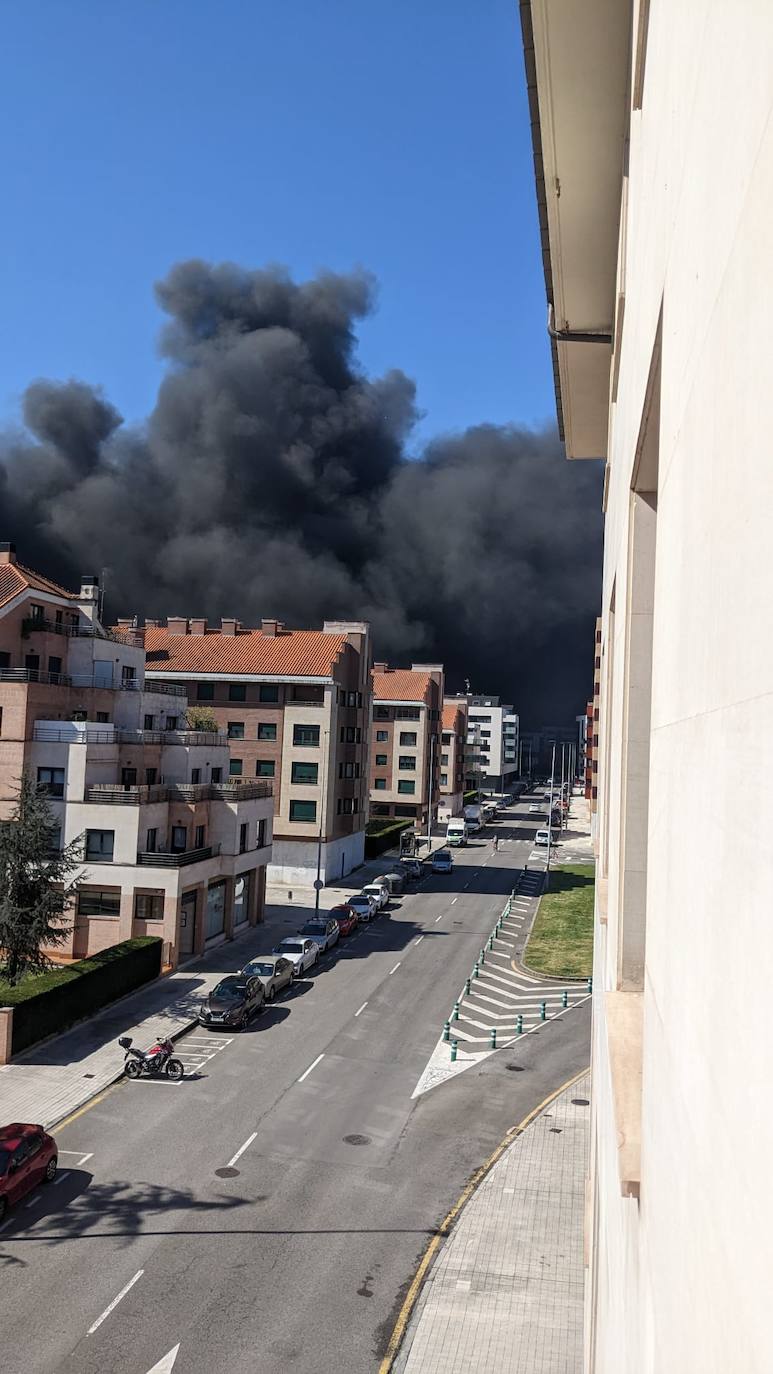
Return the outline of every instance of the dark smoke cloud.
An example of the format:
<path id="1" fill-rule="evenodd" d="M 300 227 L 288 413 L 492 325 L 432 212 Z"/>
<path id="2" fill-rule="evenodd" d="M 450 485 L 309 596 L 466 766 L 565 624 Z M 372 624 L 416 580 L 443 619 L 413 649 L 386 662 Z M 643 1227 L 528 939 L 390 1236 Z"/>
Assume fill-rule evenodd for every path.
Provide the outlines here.
<path id="1" fill-rule="evenodd" d="M 299 285 L 278 267 L 252 272 L 195 261 L 178 264 L 156 290 L 168 318 L 161 347 L 169 363 L 154 410 L 143 428 L 129 429 L 99 390 L 79 382 L 34 382 L 24 395 L 23 427 L 0 442 L 1 536 L 15 540 L 23 560 L 70 584 L 83 572 L 108 568 L 109 608 L 113 614 L 236 616 L 249 623 L 274 614 L 292 625 L 314 625 L 326 617 L 367 617 L 373 622 L 378 656 L 405 663 L 411 656 L 445 661 L 451 687 L 499 692 L 533 722 L 571 719 L 590 691 L 593 628 L 600 587 L 601 521 L 599 464 L 567 464 L 555 433 L 484 425 L 432 442 L 418 459 L 407 458 L 406 445 L 417 414 L 414 383 L 398 370 L 372 380 L 355 365 L 355 324 L 373 308 L 374 283 L 365 273 L 323 274 Z"/>

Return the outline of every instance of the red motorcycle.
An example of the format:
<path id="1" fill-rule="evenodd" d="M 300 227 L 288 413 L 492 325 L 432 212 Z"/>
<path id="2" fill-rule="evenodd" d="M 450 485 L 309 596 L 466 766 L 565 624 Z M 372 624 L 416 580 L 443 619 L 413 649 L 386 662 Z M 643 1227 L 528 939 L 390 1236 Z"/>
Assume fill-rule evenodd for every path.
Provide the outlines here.
<path id="1" fill-rule="evenodd" d="M 119 1038 L 118 1044 L 125 1050 L 124 1072 L 129 1079 L 138 1079 L 144 1074 L 153 1077 L 165 1076 L 173 1082 L 179 1082 L 184 1077 L 184 1067 L 182 1061 L 174 1056 L 174 1045 L 170 1039 L 160 1040 L 148 1050 L 144 1052 L 133 1047 L 132 1037 L 125 1036 Z"/>

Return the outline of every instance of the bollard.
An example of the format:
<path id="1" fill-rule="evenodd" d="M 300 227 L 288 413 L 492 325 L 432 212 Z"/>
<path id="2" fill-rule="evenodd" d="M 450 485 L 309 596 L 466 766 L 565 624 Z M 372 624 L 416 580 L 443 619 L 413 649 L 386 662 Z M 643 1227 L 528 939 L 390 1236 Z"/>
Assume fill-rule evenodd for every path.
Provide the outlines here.
<path id="1" fill-rule="evenodd" d="M 591 976 L 587 980 L 587 990 L 590 995 L 592 992 L 592 985 L 593 981 Z"/>
<path id="2" fill-rule="evenodd" d="M 523 1029 L 523 1015 L 519 1014 L 517 1018 L 517 1033 L 522 1035 Z"/>
<path id="3" fill-rule="evenodd" d="M 444 1023 L 443 1034 L 443 1041 L 448 1042 L 450 1038 L 450 1023 L 447 1019 Z"/>
<path id="4" fill-rule="evenodd" d="M 455 1062 L 457 1058 L 458 1042 L 455 1040 L 451 1040 L 451 1062 Z"/>
<path id="5" fill-rule="evenodd" d="M 468 996 L 470 995 L 471 987 L 471 977 L 467 977 L 465 984 L 465 995 Z"/>
<path id="6" fill-rule="evenodd" d="M 472 978 L 478 978 L 479 974 L 479 967 L 478 963 L 475 963 L 472 973 Z"/>
<path id="7" fill-rule="evenodd" d="M 489 937 L 488 946 L 489 951 L 493 950 L 493 946 L 494 938 L 493 934 Z"/>
<path id="8" fill-rule="evenodd" d="M 485 965 L 485 950 L 483 947 L 480 951 L 478 961 L 480 965 Z"/>
<path id="9" fill-rule="evenodd" d="M 540 1020 L 545 1022 L 546 1016 L 546 1001 L 540 1001 Z"/>
<path id="10" fill-rule="evenodd" d="M 562 994 L 562 1005 L 565 1009 L 568 1005 L 568 993 L 565 989 Z"/>
<path id="11" fill-rule="evenodd" d="M 454 1020 L 458 1020 L 460 1012 L 460 1004 L 458 1001 L 454 1003 L 451 1019 Z"/>
<path id="12" fill-rule="evenodd" d="M 497 1045 L 496 1044 L 497 1032 L 495 1027 L 490 1029 L 490 1049 L 496 1049 Z"/>

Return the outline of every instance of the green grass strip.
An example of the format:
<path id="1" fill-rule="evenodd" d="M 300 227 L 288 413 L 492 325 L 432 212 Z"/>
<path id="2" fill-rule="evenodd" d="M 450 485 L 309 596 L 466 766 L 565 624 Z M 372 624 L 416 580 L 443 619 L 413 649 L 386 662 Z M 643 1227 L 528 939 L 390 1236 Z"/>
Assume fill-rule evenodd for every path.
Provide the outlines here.
<path id="1" fill-rule="evenodd" d="M 541 899 L 536 920 L 524 954 L 524 963 L 530 970 L 550 976 L 571 979 L 586 978 L 592 975 L 595 868 L 594 864 L 574 864 L 551 869 L 549 890 Z"/>

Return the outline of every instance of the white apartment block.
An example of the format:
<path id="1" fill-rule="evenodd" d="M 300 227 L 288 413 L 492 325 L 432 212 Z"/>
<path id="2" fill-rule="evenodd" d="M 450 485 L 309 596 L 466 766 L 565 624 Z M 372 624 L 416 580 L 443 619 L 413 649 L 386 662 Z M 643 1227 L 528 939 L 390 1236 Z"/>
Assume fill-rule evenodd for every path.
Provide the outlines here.
<path id="1" fill-rule="evenodd" d="M 590 1173 L 587 1198 L 587 1370 L 592 1374 L 769 1374 L 773 1364 L 769 1311 L 773 1206 L 769 1167 L 773 1148 L 773 1053 L 766 993 L 773 982 L 771 741 L 773 737 L 772 559 L 773 463 L 771 212 L 773 205 L 773 4 L 763 3 L 532 0 L 521 5 L 559 416 L 568 458 L 606 460 L 604 571 L 599 645 L 598 813 Z"/>
<path id="2" fill-rule="evenodd" d="M 468 745 L 476 747 L 483 787 L 492 792 L 507 792 L 519 773 L 519 718 L 512 705 L 502 704 L 498 696 L 468 694 L 466 698 L 468 727 Z"/>

